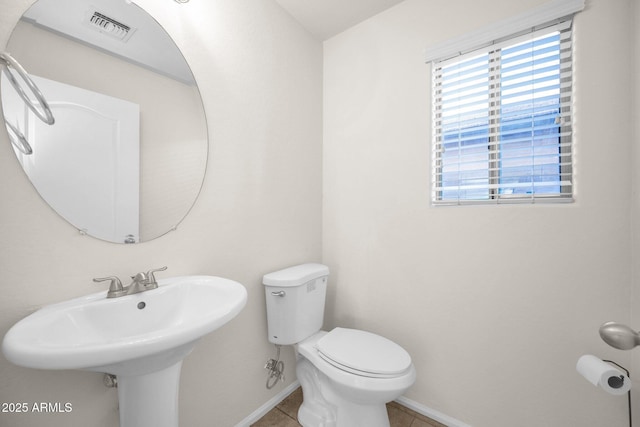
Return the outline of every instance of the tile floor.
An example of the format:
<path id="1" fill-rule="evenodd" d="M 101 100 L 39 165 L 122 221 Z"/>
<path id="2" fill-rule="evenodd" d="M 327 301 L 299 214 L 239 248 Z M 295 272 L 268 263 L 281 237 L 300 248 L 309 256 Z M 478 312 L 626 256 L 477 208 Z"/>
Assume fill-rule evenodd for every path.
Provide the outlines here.
<path id="1" fill-rule="evenodd" d="M 301 427 L 297 420 L 297 412 L 299 407 L 302 402 L 302 389 L 298 388 L 273 409 L 257 422 L 251 425 L 251 427 Z M 413 411 L 395 402 L 390 402 L 387 406 L 391 427 L 447 427 L 443 424 L 439 423 Z"/>

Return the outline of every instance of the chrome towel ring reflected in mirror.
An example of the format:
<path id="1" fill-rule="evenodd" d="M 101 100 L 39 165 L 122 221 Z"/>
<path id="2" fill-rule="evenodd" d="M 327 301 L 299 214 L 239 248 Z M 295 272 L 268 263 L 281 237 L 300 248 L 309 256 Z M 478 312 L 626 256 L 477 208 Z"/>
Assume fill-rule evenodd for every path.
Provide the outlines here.
<path id="1" fill-rule="evenodd" d="M 5 63 L 8 80 L 26 104 L 33 112 L 37 117 L 47 124 L 52 125 L 55 120 L 48 104 L 42 93 L 21 65 L 7 52 L 0 52 L 0 59 Z M 15 70 L 26 84 L 35 97 L 40 109 L 33 103 L 20 84 L 11 70 L 11 68 Z"/>
<path id="2" fill-rule="evenodd" d="M 9 134 L 9 138 L 12 144 L 21 152 L 26 155 L 30 155 L 33 153 L 33 149 L 22 132 L 10 123 L 5 120 L 6 127 L 11 131 Z"/>

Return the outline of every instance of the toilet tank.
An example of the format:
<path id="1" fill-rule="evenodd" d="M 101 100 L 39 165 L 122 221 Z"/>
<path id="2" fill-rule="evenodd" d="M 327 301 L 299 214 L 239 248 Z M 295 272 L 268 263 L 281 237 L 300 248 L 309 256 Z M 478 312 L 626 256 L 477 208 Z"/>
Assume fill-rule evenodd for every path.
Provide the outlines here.
<path id="1" fill-rule="evenodd" d="M 268 338 L 271 343 L 282 345 L 290 345 L 300 342 L 320 330 L 323 324 L 326 290 L 329 268 L 323 264 L 309 263 L 288 268 L 267 274 L 262 278 L 265 286 L 268 328 Z"/>

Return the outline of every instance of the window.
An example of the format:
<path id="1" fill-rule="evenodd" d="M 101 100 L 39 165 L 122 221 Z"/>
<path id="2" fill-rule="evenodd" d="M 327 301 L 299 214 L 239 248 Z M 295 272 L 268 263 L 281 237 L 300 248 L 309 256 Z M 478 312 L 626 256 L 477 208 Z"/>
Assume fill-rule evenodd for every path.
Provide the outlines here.
<path id="1" fill-rule="evenodd" d="M 432 64 L 433 90 L 432 201 L 436 204 L 446 204 L 557 201 L 572 201 L 571 83 L 572 79 L 571 38 L 571 20 L 527 34 L 495 43 L 488 47 Z"/>

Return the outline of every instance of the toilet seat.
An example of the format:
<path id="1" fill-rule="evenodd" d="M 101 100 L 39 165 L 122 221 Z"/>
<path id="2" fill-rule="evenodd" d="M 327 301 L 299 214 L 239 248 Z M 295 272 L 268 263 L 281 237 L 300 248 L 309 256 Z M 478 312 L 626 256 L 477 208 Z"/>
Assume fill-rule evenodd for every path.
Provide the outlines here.
<path id="1" fill-rule="evenodd" d="M 393 378 L 404 374 L 411 368 L 411 357 L 402 347 L 387 338 L 365 331 L 342 328 L 336 328 L 318 340 L 315 347 L 319 356 L 324 360 L 337 368 L 356 375 L 375 378 Z"/>

